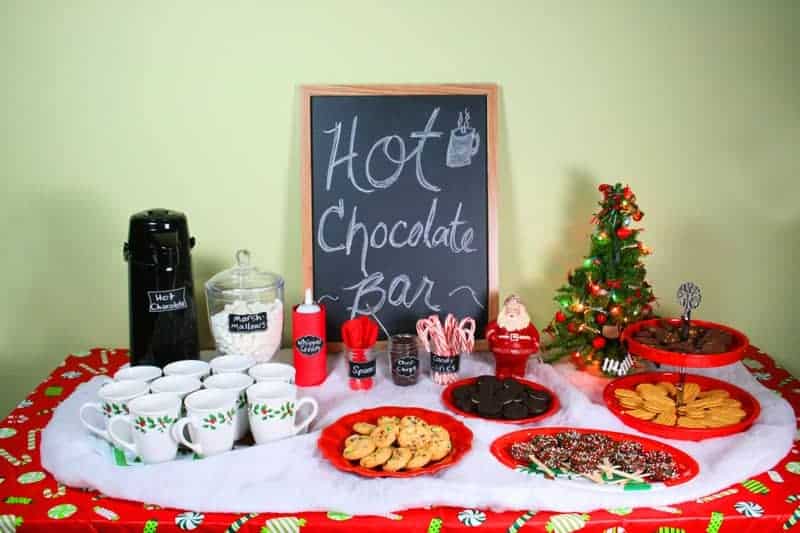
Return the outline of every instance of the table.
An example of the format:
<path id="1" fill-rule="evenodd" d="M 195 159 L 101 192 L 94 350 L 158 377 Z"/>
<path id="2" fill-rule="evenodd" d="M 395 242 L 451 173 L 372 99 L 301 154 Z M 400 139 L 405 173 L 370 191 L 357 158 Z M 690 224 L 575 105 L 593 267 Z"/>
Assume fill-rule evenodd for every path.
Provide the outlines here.
<path id="1" fill-rule="evenodd" d="M 452 508 L 413 509 L 379 517 L 348 516 L 337 512 L 310 512 L 289 516 L 264 513 L 245 515 L 210 513 L 203 514 L 108 498 L 99 493 L 63 487 L 41 468 L 38 455 L 40 433 L 49 420 L 53 409 L 81 383 L 99 374 L 111 374 L 129 360 L 125 349 L 93 348 L 87 352 L 71 354 L 24 400 L 0 424 L 0 533 L 56 529 L 60 531 L 136 532 L 205 531 L 280 533 L 293 532 L 312 533 L 316 531 L 347 532 L 425 532 L 474 530 L 481 532 L 547 531 L 552 533 L 589 532 L 691 533 L 696 532 L 765 532 L 792 529 L 800 519 L 800 453 L 795 447 L 773 470 L 704 498 L 672 507 L 603 510 L 587 514 L 569 513 L 557 514 L 533 510 L 497 513 L 487 510 Z M 800 407 L 800 382 L 755 347 L 751 347 L 744 363 L 760 382 L 788 400 L 797 412 Z"/>

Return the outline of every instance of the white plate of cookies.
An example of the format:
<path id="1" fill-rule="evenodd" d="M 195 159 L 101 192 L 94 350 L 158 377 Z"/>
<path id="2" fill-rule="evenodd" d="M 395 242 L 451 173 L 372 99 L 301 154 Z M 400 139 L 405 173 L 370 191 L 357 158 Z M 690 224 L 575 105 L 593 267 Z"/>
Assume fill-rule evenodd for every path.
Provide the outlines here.
<path id="1" fill-rule="evenodd" d="M 473 434 L 465 425 L 446 413 L 414 407 L 389 406 L 364 410 L 344 416 L 323 430 L 318 441 L 318 446 L 322 453 L 336 468 L 367 477 L 411 477 L 436 473 L 456 463 L 471 449 Z"/>

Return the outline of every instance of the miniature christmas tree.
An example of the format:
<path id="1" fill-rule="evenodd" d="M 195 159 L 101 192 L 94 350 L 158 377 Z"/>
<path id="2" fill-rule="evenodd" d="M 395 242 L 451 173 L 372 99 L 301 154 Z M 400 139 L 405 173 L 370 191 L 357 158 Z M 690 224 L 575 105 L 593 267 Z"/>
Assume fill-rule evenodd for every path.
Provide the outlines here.
<path id="1" fill-rule="evenodd" d="M 632 227 L 645 216 L 637 205 L 635 196 L 629 187 L 619 183 L 613 186 L 605 184 L 598 187 L 604 198 L 599 202 L 600 208 L 591 221 L 598 226 L 591 236 L 590 253 L 579 267 L 567 275 L 568 283 L 558 290 L 555 299 L 560 308 L 545 331 L 552 339 L 545 345 L 549 362 L 569 354 L 578 368 L 592 369 L 611 375 L 625 375 L 632 366 L 631 358 L 619 343 L 619 335 L 627 324 L 649 317 L 653 312 L 652 303 L 655 299 L 649 284 L 645 279 L 646 271 L 641 259 L 652 252 L 636 238 L 643 228 Z"/>

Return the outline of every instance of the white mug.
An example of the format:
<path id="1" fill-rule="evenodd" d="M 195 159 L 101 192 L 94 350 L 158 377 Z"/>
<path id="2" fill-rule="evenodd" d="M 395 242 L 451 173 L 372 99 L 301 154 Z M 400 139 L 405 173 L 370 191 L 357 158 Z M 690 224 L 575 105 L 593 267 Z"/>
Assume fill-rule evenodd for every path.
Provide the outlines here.
<path id="1" fill-rule="evenodd" d="M 185 402 L 187 413 L 187 417 L 180 419 L 172 429 L 172 438 L 184 445 L 199 455 L 205 457 L 225 452 L 232 449 L 234 441 L 234 419 L 236 412 L 237 395 L 231 391 L 215 389 L 198 390 L 187 396 Z M 185 437 L 185 430 L 188 425 L 191 440 Z"/>
<path id="2" fill-rule="evenodd" d="M 129 381 L 108 382 L 99 389 L 98 396 L 102 401 L 86 403 L 81 406 L 79 413 L 80 420 L 90 432 L 106 440 L 111 441 L 107 428 L 100 428 L 90 423 L 85 417 L 88 410 L 93 410 L 101 413 L 107 423 L 114 415 L 125 415 L 129 413 L 128 404 L 131 400 L 149 393 L 148 384 L 143 381 L 127 380 Z"/>
<path id="3" fill-rule="evenodd" d="M 116 381 L 123 381 L 132 380 L 143 381 L 149 383 L 162 376 L 162 369 L 156 366 L 146 365 L 139 365 L 135 366 L 127 366 L 119 370 L 114 374 L 113 379 Z"/>
<path id="4" fill-rule="evenodd" d="M 306 397 L 296 401 L 297 386 L 277 381 L 268 381 L 255 384 L 247 388 L 248 412 L 251 431 L 256 443 L 260 444 L 293 436 L 307 428 L 318 413 L 318 403 L 312 398 Z M 312 405 L 312 412 L 299 424 L 295 424 L 296 414 L 300 407 L 307 404 Z"/>
<path id="5" fill-rule="evenodd" d="M 210 367 L 207 362 L 199 360 L 179 360 L 168 364 L 164 368 L 164 374 L 168 376 L 173 375 L 187 375 L 202 380 L 210 374 Z"/>
<path id="6" fill-rule="evenodd" d="M 211 370 L 213 374 L 232 373 L 239 373 L 246 374 L 249 369 L 256 364 L 255 359 L 247 355 L 237 355 L 222 355 L 211 359 L 210 364 Z"/>
<path id="7" fill-rule="evenodd" d="M 234 419 L 234 440 L 238 441 L 246 435 L 249 430 L 249 424 L 247 408 L 246 388 L 253 384 L 253 379 L 245 374 L 235 373 L 224 373 L 220 374 L 215 374 L 205 379 L 204 383 L 205 389 L 220 390 L 225 390 L 233 393 L 237 395 L 236 412 Z"/>
<path id="8" fill-rule="evenodd" d="M 152 392 L 157 393 L 162 392 L 175 394 L 183 401 L 187 395 L 202 388 L 202 384 L 200 380 L 194 377 L 186 375 L 172 375 L 159 378 L 155 380 L 149 385 Z M 186 412 L 182 409 L 181 413 Z"/>
<path id="9" fill-rule="evenodd" d="M 181 401 L 177 395 L 170 393 L 154 393 L 131 400 L 128 405 L 130 415 L 116 415 L 109 421 L 108 428 L 112 443 L 140 457 L 144 463 L 150 464 L 168 461 L 175 459 L 177 452 L 177 443 L 171 435 L 171 430 L 179 416 Z M 129 432 L 134 437 L 132 441 L 127 440 L 118 428 L 121 424 L 129 427 Z"/>
<path id="10" fill-rule="evenodd" d="M 290 384 L 294 384 L 296 371 L 292 365 L 281 363 L 259 363 L 249 369 L 248 374 L 257 382 L 262 382 L 273 381 L 284 382 Z"/>

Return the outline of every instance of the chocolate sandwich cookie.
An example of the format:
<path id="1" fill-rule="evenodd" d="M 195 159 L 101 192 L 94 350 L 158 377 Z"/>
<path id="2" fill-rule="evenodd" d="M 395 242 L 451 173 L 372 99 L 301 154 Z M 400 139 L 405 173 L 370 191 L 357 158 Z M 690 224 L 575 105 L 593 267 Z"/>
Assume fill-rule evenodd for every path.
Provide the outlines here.
<path id="1" fill-rule="evenodd" d="M 529 415 L 529 410 L 523 403 L 519 402 L 511 402 L 503 407 L 503 414 L 504 418 L 512 420 L 517 420 L 527 418 Z"/>

